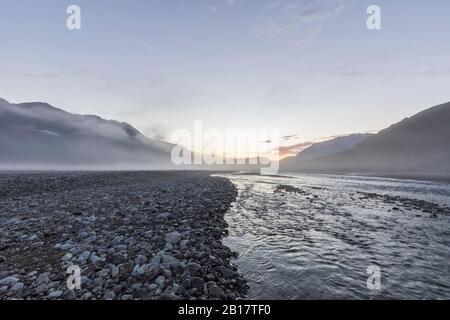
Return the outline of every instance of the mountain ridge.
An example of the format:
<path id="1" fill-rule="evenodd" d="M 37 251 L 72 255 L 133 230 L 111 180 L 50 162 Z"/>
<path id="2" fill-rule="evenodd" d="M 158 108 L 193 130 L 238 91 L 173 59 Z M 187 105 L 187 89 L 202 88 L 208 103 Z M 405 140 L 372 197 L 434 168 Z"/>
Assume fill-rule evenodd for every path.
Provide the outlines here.
<path id="1" fill-rule="evenodd" d="M 337 154 L 300 162 L 294 170 L 303 171 L 326 172 L 408 172 L 450 172 L 450 101 L 427 109 L 390 126 L 377 134 L 369 137 L 351 149 Z"/>
<path id="2" fill-rule="evenodd" d="M 147 138 L 138 130 L 126 122 L 121 122 L 114 120 L 107 120 L 95 115 L 82 115 L 71 113 L 43 102 L 30 102 L 13 104 L 4 99 L 0 99 L 0 147 L 3 151 L 0 155 L 0 163 L 29 164 L 43 163 L 47 165 L 69 164 L 74 165 L 111 165 L 139 163 L 144 167 L 152 167 L 156 164 L 171 167 L 170 156 L 171 144 Z"/>

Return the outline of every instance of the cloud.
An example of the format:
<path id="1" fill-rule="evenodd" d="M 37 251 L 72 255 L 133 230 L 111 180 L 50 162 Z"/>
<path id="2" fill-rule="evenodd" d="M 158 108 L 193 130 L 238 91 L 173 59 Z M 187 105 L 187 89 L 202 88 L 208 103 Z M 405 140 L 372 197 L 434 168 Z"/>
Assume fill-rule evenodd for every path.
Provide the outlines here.
<path id="1" fill-rule="evenodd" d="M 155 123 L 144 129 L 143 130 L 143 134 L 147 137 L 152 139 L 164 141 L 168 141 L 170 137 L 170 134 L 171 130 L 168 126 L 161 123 Z"/>
<path id="2" fill-rule="evenodd" d="M 267 4 L 268 17 L 264 23 L 254 28 L 257 33 L 279 39 L 288 44 L 295 45 L 303 45 L 309 43 L 319 34 L 323 31 L 329 21 L 339 15 L 347 8 L 355 4 L 357 0 L 270 0 Z"/>
<path id="3" fill-rule="evenodd" d="M 240 3 L 243 1 L 241 0 L 227 0 L 225 1 L 227 6 L 232 7 L 234 7 L 240 5 Z"/>
<path id="4" fill-rule="evenodd" d="M 294 134 L 296 135 L 287 135 L 282 137 L 282 140 L 286 141 L 290 141 L 291 140 L 296 139 L 298 138 L 298 134 Z"/>
<path id="5" fill-rule="evenodd" d="M 304 150 L 314 144 L 313 142 L 301 142 L 303 143 L 293 144 L 295 145 L 284 146 L 280 147 L 279 150 L 280 158 L 282 158 L 290 156 L 294 156 L 298 154 L 300 152 Z"/>

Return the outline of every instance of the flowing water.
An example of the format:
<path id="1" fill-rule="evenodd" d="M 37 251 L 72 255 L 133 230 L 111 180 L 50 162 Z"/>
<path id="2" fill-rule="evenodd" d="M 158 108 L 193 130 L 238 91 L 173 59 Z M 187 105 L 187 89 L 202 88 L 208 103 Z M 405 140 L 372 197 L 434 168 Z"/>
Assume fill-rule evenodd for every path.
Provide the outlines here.
<path id="1" fill-rule="evenodd" d="M 226 245 L 240 254 L 235 262 L 251 286 L 247 298 L 255 299 L 441 299 L 450 297 L 450 183 L 332 175 L 299 175 L 268 177 L 252 175 L 226 175 L 239 189 L 238 200 L 227 214 L 230 235 L 225 240 Z M 423 200 L 432 205 L 436 213 L 410 204 L 412 199 Z M 295 186 L 301 193 L 284 191 L 276 192 L 278 185 Z M 367 269 L 375 266 L 370 275 Z M 380 277 L 374 272 L 378 266 Z"/>

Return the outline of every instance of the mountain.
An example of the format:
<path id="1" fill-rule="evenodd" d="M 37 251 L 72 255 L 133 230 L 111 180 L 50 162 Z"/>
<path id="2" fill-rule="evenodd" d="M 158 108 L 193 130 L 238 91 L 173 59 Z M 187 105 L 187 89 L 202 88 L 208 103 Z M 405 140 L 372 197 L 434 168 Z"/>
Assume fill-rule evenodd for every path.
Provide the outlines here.
<path id="1" fill-rule="evenodd" d="M 450 102 L 427 109 L 390 127 L 374 135 L 369 137 L 349 150 L 336 154 L 299 162 L 295 169 L 301 171 L 338 172 L 408 172 L 427 173 L 450 172 Z"/>
<path id="2" fill-rule="evenodd" d="M 70 113 L 54 107 L 48 104 L 39 102 L 12 104 L 0 98 L 0 165 L 10 167 L 18 166 L 47 167 L 51 168 L 55 166 L 80 167 L 91 167 L 132 168 L 138 165 L 142 168 L 164 168 L 170 165 L 170 152 L 173 146 L 169 144 L 147 138 L 136 129 L 127 123 L 108 120 L 92 115 L 79 115 Z"/>
<path id="3" fill-rule="evenodd" d="M 289 169 L 294 169 L 298 166 L 300 162 L 339 153 L 345 151 L 352 149 L 356 145 L 373 135 L 371 134 L 350 134 L 352 135 L 338 137 L 334 139 L 322 142 L 316 143 L 306 149 L 302 151 L 294 157 L 290 157 L 283 159 L 280 163 L 281 167 L 286 170 Z"/>

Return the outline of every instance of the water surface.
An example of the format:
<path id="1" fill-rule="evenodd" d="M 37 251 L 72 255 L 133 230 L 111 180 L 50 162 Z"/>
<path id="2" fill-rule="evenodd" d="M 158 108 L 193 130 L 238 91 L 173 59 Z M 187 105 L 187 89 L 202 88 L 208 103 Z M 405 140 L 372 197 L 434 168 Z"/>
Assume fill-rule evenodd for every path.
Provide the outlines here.
<path id="1" fill-rule="evenodd" d="M 380 198 L 367 198 L 367 193 L 422 200 L 444 207 L 450 207 L 450 184 L 445 182 L 434 182 L 380 178 L 327 175 L 309 175 L 300 174 L 287 177 L 267 177 L 247 175 L 227 175 L 239 190 L 238 199 L 226 217 L 229 224 L 230 235 L 224 243 L 241 254 L 235 263 L 249 282 L 249 299 L 413 299 L 450 298 L 450 217 L 447 213 L 434 215 L 415 208 L 389 203 Z M 381 290 L 368 290 L 367 283 L 369 266 L 379 266 L 381 270 Z M 275 192 L 277 185 L 289 185 L 299 188 L 303 193 Z"/>

